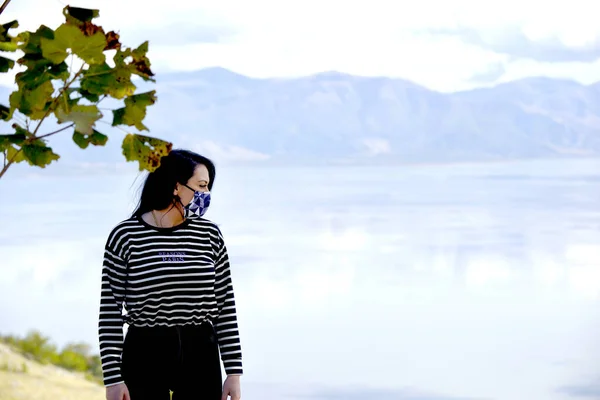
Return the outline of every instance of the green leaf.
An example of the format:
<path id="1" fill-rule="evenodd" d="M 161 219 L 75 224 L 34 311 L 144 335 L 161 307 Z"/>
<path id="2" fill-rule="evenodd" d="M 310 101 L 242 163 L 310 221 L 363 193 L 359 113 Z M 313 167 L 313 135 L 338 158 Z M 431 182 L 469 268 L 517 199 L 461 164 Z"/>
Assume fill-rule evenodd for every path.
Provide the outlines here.
<path id="1" fill-rule="evenodd" d="M 103 64 L 90 66 L 83 74 L 80 84 L 82 89 L 92 94 L 101 95 L 109 95 L 117 99 L 122 99 L 135 93 L 136 86 L 131 81 L 131 72 L 125 66 L 116 66 L 112 68 L 105 63 Z"/>
<path id="2" fill-rule="evenodd" d="M 9 135 L 4 134 L 0 135 L 0 152 L 4 152 L 12 143 L 12 141 L 9 137 L 13 135 L 10 135 Z"/>
<path id="3" fill-rule="evenodd" d="M 66 61 L 59 64 L 54 64 L 48 60 L 42 59 L 36 63 L 32 63 L 25 71 L 18 73 L 15 77 L 15 81 L 21 89 L 22 88 L 33 89 L 48 81 L 59 79 L 64 81 L 68 79 L 70 75 Z"/>
<path id="4" fill-rule="evenodd" d="M 155 90 L 151 91 L 137 94 L 129 97 L 125 99 L 124 103 L 128 106 L 135 107 L 142 107 L 145 109 L 146 107 L 155 103 L 157 99 Z"/>
<path id="5" fill-rule="evenodd" d="M 5 73 L 12 69 L 15 65 L 15 61 L 11 59 L 3 57 L 0 56 L 0 73 Z"/>
<path id="6" fill-rule="evenodd" d="M 82 36 L 82 39 L 74 43 L 72 49 L 75 54 L 88 64 L 93 65 L 104 63 L 106 58 L 103 52 L 107 44 L 107 40 L 105 34 L 99 31 L 90 36 Z"/>
<path id="7" fill-rule="evenodd" d="M 15 28 L 19 26 L 18 22 L 15 20 L 8 23 L 0 25 L 0 51 L 13 52 L 18 50 L 18 39 L 10 35 L 9 30 Z"/>
<path id="8" fill-rule="evenodd" d="M 46 72 L 50 75 L 52 79 L 60 79 L 66 81 L 70 76 L 69 67 L 66 62 L 58 64 L 51 64 L 47 65 L 47 69 Z"/>
<path id="9" fill-rule="evenodd" d="M 96 105 L 75 105 L 67 112 L 64 107 L 58 107 L 55 113 L 59 123 L 63 123 L 69 121 L 73 122 L 75 125 L 75 130 L 86 135 L 91 135 L 93 132 L 94 123 L 103 117 L 101 113 Z"/>
<path id="10" fill-rule="evenodd" d="M 18 145 L 22 145 L 26 138 L 26 135 L 25 135 L 21 133 L 16 133 L 14 134 L 6 134 L 0 135 L 0 151 L 4 151 L 9 147 L 14 144 Z"/>
<path id="11" fill-rule="evenodd" d="M 17 163 L 24 161 L 25 161 L 26 158 L 24 153 L 22 149 L 18 149 L 12 145 L 7 148 L 7 160 L 12 160 L 12 162 Z"/>
<path id="12" fill-rule="evenodd" d="M 43 56 L 54 63 L 58 64 L 64 61 L 68 55 L 68 50 L 71 49 L 73 53 L 79 57 L 85 62 L 91 65 L 96 64 L 101 64 L 105 62 L 105 56 L 103 52 L 107 44 L 106 37 L 103 32 L 99 31 L 90 36 L 86 36 L 77 26 L 68 23 L 64 23 L 55 30 L 53 39 L 41 38 L 40 40 Z"/>
<path id="13" fill-rule="evenodd" d="M 34 135 L 26 129 L 22 127 L 17 123 L 13 123 L 12 126 L 15 130 L 17 135 L 25 137 L 30 137 Z"/>
<path id="14" fill-rule="evenodd" d="M 70 25 L 65 23 L 58 27 L 54 33 L 53 39 L 49 39 L 44 37 L 40 38 L 40 43 L 42 51 L 43 57 L 56 64 L 63 62 L 69 54 L 67 50 L 70 49 L 74 42 L 78 41 L 83 37 L 83 33 L 76 26 Z"/>
<path id="15" fill-rule="evenodd" d="M 123 139 L 122 147 L 123 153 L 127 161 L 139 161 L 139 171 L 145 170 L 154 171 L 160 164 L 161 158 L 169 153 L 172 148 L 172 143 L 159 139 L 142 135 L 134 134 L 129 134 Z"/>
<path id="16" fill-rule="evenodd" d="M 97 103 L 100 99 L 100 96 L 96 94 L 91 93 L 79 87 L 69 87 L 66 91 L 66 96 L 70 99 L 72 99 L 70 101 L 76 100 L 75 103 L 77 103 L 81 99 L 85 99 L 93 103 Z M 79 95 L 79 97 L 72 98 L 71 96 L 74 92 L 75 93 Z"/>
<path id="17" fill-rule="evenodd" d="M 77 131 L 74 131 L 72 138 L 75 143 L 81 148 L 84 149 L 88 147 L 89 143 L 87 139 L 87 135 L 85 135 Z"/>
<path id="18" fill-rule="evenodd" d="M 54 40 L 54 30 L 42 24 L 35 32 L 22 32 L 19 39 L 25 43 L 21 46 L 21 50 L 25 53 L 25 57 L 37 57 L 37 59 L 43 59 L 42 52 L 41 43 L 42 39 Z M 21 60 L 19 60 L 20 65 L 21 64 Z"/>
<path id="19" fill-rule="evenodd" d="M 63 92 L 57 100 L 58 108 L 62 108 L 62 113 L 68 113 L 73 107 L 77 105 L 81 97 L 71 97 L 70 94 L 73 93 L 69 90 L 65 91 L 67 92 Z M 58 110 L 56 108 L 55 113 L 55 117 Z"/>
<path id="20" fill-rule="evenodd" d="M 69 6 L 63 7 L 63 13 L 65 17 L 69 20 L 69 18 L 76 20 L 78 22 L 82 23 L 86 22 L 90 22 L 94 19 L 99 17 L 99 10 L 95 9 L 88 9 Z"/>
<path id="21" fill-rule="evenodd" d="M 131 51 L 131 54 L 134 59 L 140 59 L 146 56 L 149 49 L 149 42 L 145 41 L 137 48 Z"/>
<path id="22" fill-rule="evenodd" d="M 26 139 L 33 136 L 31 132 L 16 123 L 12 124 L 12 126 L 15 130 L 16 133 L 11 135 L 3 135 L 4 139 L 0 139 L 0 147 L 6 147 L 7 153 L 7 159 L 12 161 L 16 163 L 21 162 L 26 160 L 26 156 L 23 150 L 24 146 L 28 146 L 27 145 Z M 14 145 L 20 146 L 20 148 L 15 147 Z M 3 142 L 5 146 L 2 145 L 2 141 Z"/>
<path id="23" fill-rule="evenodd" d="M 132 96 L 136 89 L 136 86 L 132 83 L 131 78 L 131 73 L 129 69 L 123 68 L 115 68 L 112 81 L 110 86 L 108 90 L 108 94 L 113 97 L 117 99 L 122 99 L 128 96 Z"/>
<path id="24" fill-rule="evenodd" d="M 92 93 L 80 88 L 79 87 L 78 91 L 81 96 L 91 102 L 95 103 L 99 101 L 100 100 L 100 96 L 97 94 Z"/>
<path id="25" fill-rule="evenodd" d="M 16 91 L 11 94 L 9 99 L 12 110 L 17 109 L 26 116 L 33 120 L 42 119 L 45 115 L 52 101 L 52 95 L 54 91 L 53 84 L 49 81 L 47 81 L 33 89 L 23 88 L 19 91 Z"/>
<path id="26" fill-rule="evenodd" d="M 128 125 L 124 122 L 125 118 L 126 110 L 124 107 L 118 109 L 112 110 L 113 114 L 113 119 L 112 126 L 124 125 Z"/>
<path id="27" fill-rule="evenodd" d="M 107 63 L 96 65 L 92 65 L 83 71 L 80 85 L 82 89 L 90 93 L 101 95 L 107 93 L 114 80 L 114 70 Z"/>
<path id="28" fill-rule="evenodd" d="M 105 135 L 95 130 L 94 130 L 93 134 L 90 137 L 90 142 L 92 145 L 99 146 L 103 146 L 107 143 L 108 139 L 109 138 Z"/>
<path id="29" fill-rule="evenodd" d="M 131 96 L 125 99 L 125 107 L 113 111 L 113 121 L 112 126 L 122 125 L 131 126 L 135 126 L 140 131 L 149 129 L 142 123 L 146 115 L 146 107 L 153 104 L 156 102 L 156 94 L 155 90 Z"/>
<path id="30" fill-rule="evenodd" d="M 30 53 L 25 53 L 24 56 L 18 59 L 17 62 L 19 65 L 23 65 L 27 67 L 28 68 L 36 68 L 40 62 L 51 63 L 51 62 L 43 58 L 42 54 L 40 53 L 36 53 L 32 52 Z"/>
<path id="31" fill-rule="evenodd" d="M 126 61 L 130 56 L 131 58 L 131 49 L 118 49 L 113 58 L 113 60 L 116 66 L 126 66 Z"/>
<path id="32" fill-rule="evenodd" d="M 90 143 L 95 146 L 104 146 L 108 140 L 107 136 L 95 130 L 94 129 L 92 135 L 87 135 L 77 131 L 74 132 L 73 137 L 74 142 L 81 148 L 84 149 L 88 147 Z"/>
<path id="33" fill-rule="evenodd" d="M 9 95 L 9 104 L 11 108 L 10 109 L 10 114 L 13 114 L 14 110 L 19 109 L 21 102 L 22 95 L 20 91 L 16 90 Z"/>
<path id="34" fill-rule="evenodd" d="M 0 42 L 0 51 L 9 52 L 14 52 L 18 50 L 19 46 L 19 44 L 15 41 L 13 42 Z"/>
<path id="35" fill-rule="evenodd" d="M 47 146 L 44 140 L 38 139 L 22 146 L 22 152 L 25 159 L 30 165 L 39 167 L 44 168 L 52 162 L 57 160 L 61 157 L 54 153 L 51 148 Z"/>
<path id="36" fill-rule="evenodd" d="M 10 29 L 14 29 L 19 27 L 19 24 L 17 20 L 13 20 L 13 21 L 3 24 L 0 25 L 0 40 L 4 41 L 9 40 L 10 40 L 9 31 Z"/>

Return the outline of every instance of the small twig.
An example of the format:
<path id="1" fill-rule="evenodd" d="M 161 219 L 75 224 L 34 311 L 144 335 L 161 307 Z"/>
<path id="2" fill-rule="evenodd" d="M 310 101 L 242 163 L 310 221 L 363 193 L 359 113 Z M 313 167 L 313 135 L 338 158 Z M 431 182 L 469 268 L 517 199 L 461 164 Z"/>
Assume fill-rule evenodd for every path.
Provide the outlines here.
<path id="1" fill-rule="evenodd" d="M 10 2 L 12 0 L 5 0 L 1 6 L 0 7 L 0 14 L 2 14 L 2 13 L 6 8 Z"/>
<path id="2" fill-rule="evenodd" d="M 45 138 L 61 132 L 70 128 L 74 126 L 75 125 L 74 123 L 69 125 L 68 125 L 58 130 L 36 137 L 36 140 L 39 139 Z"/>
<path id="3" fill-rule="evenodd" d="M 114 126 L 114 128 L 116 128 L 122 131 L 127 134 L 129 134 L 130 133 L 126 130 L 117 125 L 118 126 Z M 111 126 L 113 128 L 112 123 L 111 123 L 107 121 L 100 120 L 96 122 L 98 122 L 106 124 Z"/>
<path id="4" fill-rule="evenodd" d="M 72 53 L 71 56 L 69 69 L 69 73 L 73 72 L 72 71 L 72 68 L 73 64 L 74 56 Z M 68 78 L 66 78 L 64 82 L 65 82 L 66 85 L 66 83 Z"/>
<path id="5" fill-rule="evenodd" d="M 14 112 L 12 118 L 18 121 L 23 123 L 24 125 L 26 122 L 26 117 L 24 116 L 19 115 L 19 114 L 18 110 L 14 110 L 16 111 Z"/>
<path id="6" fill-rule="evenodd" d="M 86 77 L 93 77 L 105 75 L 111 74 L 114 72 L 111 70 L 107 71 L 105 71 L 94 73 L 92 73 L 86 74 Z"/>

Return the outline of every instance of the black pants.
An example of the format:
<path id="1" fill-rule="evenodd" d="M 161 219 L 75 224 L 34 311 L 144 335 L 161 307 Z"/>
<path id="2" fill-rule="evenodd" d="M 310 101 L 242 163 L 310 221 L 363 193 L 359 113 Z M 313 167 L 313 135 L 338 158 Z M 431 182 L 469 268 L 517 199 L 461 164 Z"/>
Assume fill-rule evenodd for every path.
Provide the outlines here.
<path id="1" fill-rule="evenodd" d="M 169 400 L 171 390 L 173 394 L 172 400 L 220 400 L 222 393 L 222 379 L 219 352 L 215 331 L 210 323 L 205 323 L 199 326 L 163 327 L 146 328 L 130 326 L 124 341 L 121 370 L 123 378 L 131 396 L 131 400 Z"/>

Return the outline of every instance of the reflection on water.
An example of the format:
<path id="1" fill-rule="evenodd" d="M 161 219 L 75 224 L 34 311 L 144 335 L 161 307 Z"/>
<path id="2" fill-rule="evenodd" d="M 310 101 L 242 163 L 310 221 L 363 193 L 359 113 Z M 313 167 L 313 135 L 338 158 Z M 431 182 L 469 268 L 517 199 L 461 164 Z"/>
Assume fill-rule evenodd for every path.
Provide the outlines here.
<path id="1" fill-rule="evenodd" d="M 246 361 L 245 398 L 312 399 L 502 399 L 547 400 L 572 398 L 598 380 L 600 373 L 600 350 L 598 346 L 600 278 L 600 161 L 538 161 L 500 164 L 404 167 L 252 168 L 220 170 L 208 217 L 220 223 L 232 256 Z M 93 178 L 55 178 L 6 181 L 19 195 L 1 195 L 3 260 L 0 306 L 2 327 L 17 332 L 36 326 L 60 341 L 83 338 L 95 344 L 96 307 L 101 251 L 107 230 L 131 209 L 131 177 L 97 176 Z M 24 196 L 33 187 L 45 196 Z M 13 307 L 14 299 L 21 299 L 19 309 Z"/>

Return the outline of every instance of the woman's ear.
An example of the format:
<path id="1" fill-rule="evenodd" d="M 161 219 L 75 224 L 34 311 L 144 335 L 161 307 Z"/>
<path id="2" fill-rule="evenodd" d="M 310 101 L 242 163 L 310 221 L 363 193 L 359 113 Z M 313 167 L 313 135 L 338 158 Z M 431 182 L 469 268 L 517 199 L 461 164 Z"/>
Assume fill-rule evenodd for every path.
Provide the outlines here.
<path id="1" fill-rule="evenodd" d="M 176 183 L 176 186 L 175 186 L 173 194 L 174 196 L 178 196 L 179 187 L 179 183 Z"/>

